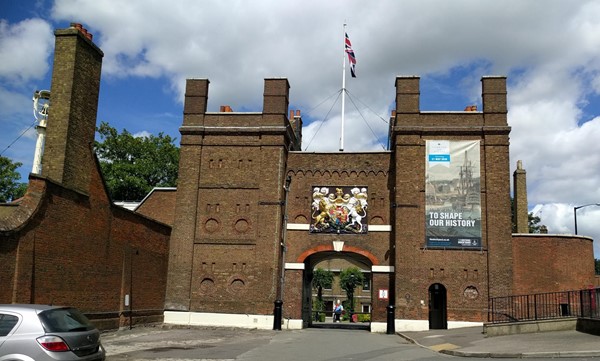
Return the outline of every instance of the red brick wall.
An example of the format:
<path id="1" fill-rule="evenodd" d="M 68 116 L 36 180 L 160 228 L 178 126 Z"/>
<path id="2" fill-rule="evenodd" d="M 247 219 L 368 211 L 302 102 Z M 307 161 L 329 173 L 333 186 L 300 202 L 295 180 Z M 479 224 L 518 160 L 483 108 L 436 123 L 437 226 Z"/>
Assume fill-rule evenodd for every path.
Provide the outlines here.
<path id="1" fill-rule="evenodd" d="M 150 194 L 135 210 L 135 212 L 146 216 L 168 225 L 172 226 L 174 222 L 176 197 L 177 193 L 176 188 L 168 189 L 158 189 L 154 188 Z"/>
<path id="2" fill-rule="evenodd" d="M 285 270 L 285 292 L 283 298 L 283 318 L 301 319 L 303 288 L 303 270 Z"/>
<path id="3" fill-rule="evenodd" d="M 28 303 L 61 304 L 77 307 L 94 318 L 100 327 L 111 328 L 119 326 L 119 320 L 128 321 L 123 315 L 129 310 L 123 303 L 124 295 L 132 293 L 129 287 L 133 286 L 133 302 L 134 316 L 154 314 L 153 321 L 161 321 L 164 302 L 170 228 L 112 205 L 107 196 L 97 169 L 91 169 L 89 195 L 82 194 L 41 178 L 31 176 L 27 197 L 31 197 L 36 190 L 43 190 L 36 205 L 23 203 L 22 207 L 36 206 L 32 216 L 14 233 L 0 233 L 0 244 L 4 244 L 0 257 L 12 272 L 2 272 L 3 287 L 0 293 L 0 302 L 13 303 Z"/>
<path id="4" fill-rule="evenodd" d="M 525 294 L 540 293 L 582 289 L 594 284 L 594 259 L 592 238 L 580 236 L 533 234 L 528 235 L 520 234 L 513 234 L 514 272 L 514 294 Z"/>

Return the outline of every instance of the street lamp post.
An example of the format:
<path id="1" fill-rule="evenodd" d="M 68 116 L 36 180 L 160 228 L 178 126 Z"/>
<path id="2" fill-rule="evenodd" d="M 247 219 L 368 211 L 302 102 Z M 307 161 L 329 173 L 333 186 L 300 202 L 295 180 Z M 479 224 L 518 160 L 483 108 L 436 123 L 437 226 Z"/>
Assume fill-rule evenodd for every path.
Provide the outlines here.
<path id="1" fill-rule="evenodd" d="M 577 221 L 577 211 L 578 209 L 590 206 L 600 206 L 600 203 L 590 203 L 592 204 L 588 204 L 574 207 L 574 232 L 576 236 L 578 234 Z"/>

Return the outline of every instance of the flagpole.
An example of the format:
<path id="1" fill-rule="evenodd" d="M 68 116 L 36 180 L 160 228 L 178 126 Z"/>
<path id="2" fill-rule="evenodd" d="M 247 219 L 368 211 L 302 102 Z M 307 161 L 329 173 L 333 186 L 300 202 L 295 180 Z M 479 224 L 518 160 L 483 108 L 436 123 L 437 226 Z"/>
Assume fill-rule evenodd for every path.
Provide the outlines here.
<path id="1" fill-rule="evenodd" d="M 343 51 L 343 65 L 342 88 L 342 100 L 341 125 L 341 129 L 340 144 L 339 151 L 344 151 L 344 124 L 345 118 L 344 120 L 345 112 L 345 96 L 346 88 L 345 90 L 346 58 L 346 22 L 343 25 L 343 40 L 344 44 Z"/>

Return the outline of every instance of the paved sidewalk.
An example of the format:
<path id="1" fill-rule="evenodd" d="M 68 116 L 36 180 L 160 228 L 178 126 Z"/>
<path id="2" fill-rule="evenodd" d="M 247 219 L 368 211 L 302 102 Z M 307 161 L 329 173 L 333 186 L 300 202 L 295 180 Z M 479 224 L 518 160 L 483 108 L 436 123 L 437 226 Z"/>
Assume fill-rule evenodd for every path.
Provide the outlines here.
<path id="1" fill-rule="evenodd" d="M 399 332 L 400 336 L 414 343 L 435 351 L 455 356 L 471 357 L 524 358 L 547 358 L 600 357 L 600 336 L 592 335 L 575 331 L 562 331 L 487 337 L 482 333 L 482 327 L 470 327 L 447 330 L 432 330 L 416 332 Z"/>

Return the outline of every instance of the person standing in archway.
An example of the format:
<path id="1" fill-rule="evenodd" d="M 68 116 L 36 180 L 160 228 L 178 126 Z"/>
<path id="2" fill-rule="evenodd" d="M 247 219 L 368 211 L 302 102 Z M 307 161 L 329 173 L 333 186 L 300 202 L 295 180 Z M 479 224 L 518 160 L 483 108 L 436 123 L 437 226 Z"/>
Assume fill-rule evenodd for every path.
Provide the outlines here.
<path id="1" fill-rule="evenodd" d="M 343 307 L 339 299 L 338 299 L 334 308 L 334 322 L 341 322 L 341 315 L 343 311 Z"/>

